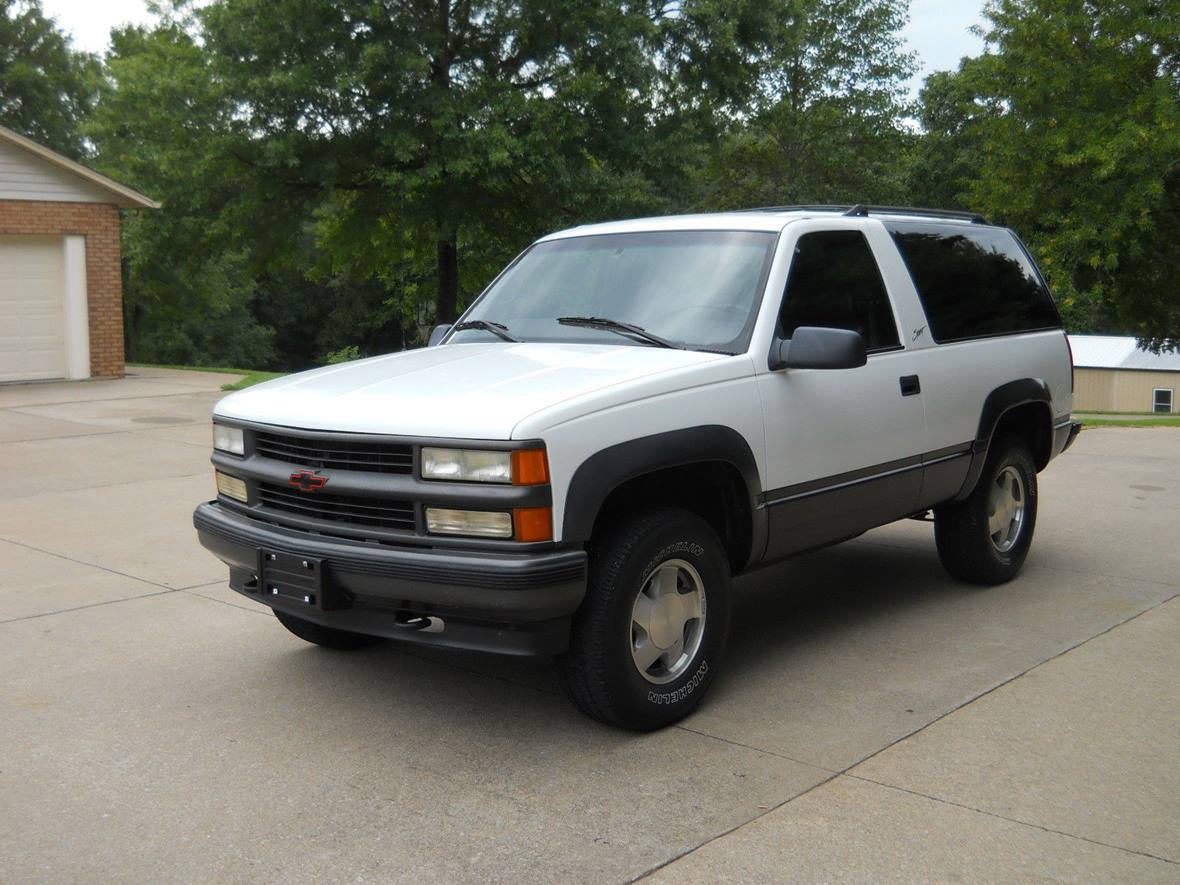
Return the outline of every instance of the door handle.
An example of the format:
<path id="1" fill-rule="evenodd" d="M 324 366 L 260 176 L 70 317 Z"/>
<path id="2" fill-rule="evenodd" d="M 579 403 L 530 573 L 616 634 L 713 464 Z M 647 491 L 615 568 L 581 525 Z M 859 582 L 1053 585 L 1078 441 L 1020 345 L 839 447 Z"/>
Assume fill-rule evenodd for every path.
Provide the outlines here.
<path id="1" fill-rule="evenodd" d="M 910 375 L 908 376 L 901 376 L 899 379 L 900 388 L 902 396 L 906 397 L 920 394 L 921 391 L 919 375 Z"/>

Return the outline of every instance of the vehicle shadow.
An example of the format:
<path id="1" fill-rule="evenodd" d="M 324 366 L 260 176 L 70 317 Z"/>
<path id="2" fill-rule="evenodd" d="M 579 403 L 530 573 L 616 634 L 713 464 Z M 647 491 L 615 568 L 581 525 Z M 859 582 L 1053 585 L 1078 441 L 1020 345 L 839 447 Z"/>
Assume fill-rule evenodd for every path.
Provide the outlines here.
<path id="1" fill-rule="evenodd" d="M 711 692 L 715 701 L 730 683 L 787 678 L 798 657 L 823 658 L 828 641 L 846 647 L 851 635 L 874 631 L 874 623 L 903 621 L 914 606 L 939 606 L 940 600 L 960 598 L 970 590 L 946 576 L 930 550 L 853 541 L 760 570 L 736 579 L 730 640 L 724 666 Z M 293 644 L 282 656 L 285 665 L 304 671 L 310 682 L 304 690 L 326 692 L 338 700 L 356 691 L 355 699 L 369 708 L 403 712 L 408 701 L 419 716 L 428 713 L 450 728 L 487 727 L 497 719 L 512 732 L 520 721 L 538 714 L 568 722 L 586 723 L 565 700 L 553 661 L 403 645 L 390 641 L 363 651 L 343 654 Z M 332 675 L 317 686 L 317 677 L 326 670 Z M 497 712 L 490 715 L 492 698 Z"/>
<path id="2" fill-rule="evenodd" d="M 972 589 L 952 579 L 942 569 L 931 547 L 930 551 L 855 540 L 746 574 L 735 581 L 733 614 L 725 672 L 739 679 L 744 668 L 762 665 L 768 656 L 800 642 L 812 643 L 866 627 L 876 620 L 904 618 L 906 610 L 915 606 L 937 604 L 939 597 L 958 598 Z"/>

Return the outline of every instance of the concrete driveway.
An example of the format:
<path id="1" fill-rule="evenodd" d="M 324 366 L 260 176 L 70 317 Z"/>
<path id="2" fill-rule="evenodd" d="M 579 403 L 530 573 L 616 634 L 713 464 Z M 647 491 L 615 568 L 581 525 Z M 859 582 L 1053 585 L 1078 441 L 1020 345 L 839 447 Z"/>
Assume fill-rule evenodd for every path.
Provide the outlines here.
<path id="1" fill-rule="evenodd" d="M 224 375 L 138 370 L 125 381 L 0 387 L 0 814 L 0 881 L 14 882 L 380 881 L 627 881 L 650 873 L 664 881 L 972 880 L 1180 881 L 1180 430 L 1092 429 L 1043 475 L 1037 538 L 1022 578 L 985 591 L 954 583 L 939 568 L 928 523 L 907 522 L 741 580 L 728 666 L 701 711 L 680 725 L 645 737 L 614 731 L 579 717 L 561 696 L 549 663 L 408 650 L 389 644 L 351 654 L 327 653 L 287 635 L 266 610 L 227 591 L 222 567 L 194 540 L 190 509 L 212 494 L 207 416 Z"/>

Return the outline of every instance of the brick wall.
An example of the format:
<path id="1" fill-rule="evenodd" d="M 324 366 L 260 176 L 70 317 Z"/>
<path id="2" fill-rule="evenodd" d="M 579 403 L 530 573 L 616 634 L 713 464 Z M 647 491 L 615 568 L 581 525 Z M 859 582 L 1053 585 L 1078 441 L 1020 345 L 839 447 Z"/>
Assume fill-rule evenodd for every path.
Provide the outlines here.
<path id="1" fill-rule="evenodd" d="M 86 267 L 90 338 L 91 374 L 97 377 L 118 377 L 124 374 L 124 350 L 118 207 L 111 204 L 0 200 L 0 235 L 83 235 L 86 239 Z"/>

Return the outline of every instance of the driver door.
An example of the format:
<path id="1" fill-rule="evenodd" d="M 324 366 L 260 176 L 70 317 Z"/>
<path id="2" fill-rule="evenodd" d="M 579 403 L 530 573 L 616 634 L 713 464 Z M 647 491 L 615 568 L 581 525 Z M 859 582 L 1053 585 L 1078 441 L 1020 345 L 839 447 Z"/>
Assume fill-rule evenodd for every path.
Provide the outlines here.
<path id="1" fill-rule="evenodd" d="M 919 498 L 926 433 L 917 354 L 906 350 L 899 336 L 895 309 L 868 241 L 859 229 L 806 231 L 798 236 L 779 313 L 777 336 L 787 339 L 799 325 L 850 329 L 864 336 L 868 353 L 866 366 L 834 370 L 788 368 L 758 375 L 764 414 L 769 535 L 766 559 L 772 559 L 844 539 L 914 512 Z"/>

